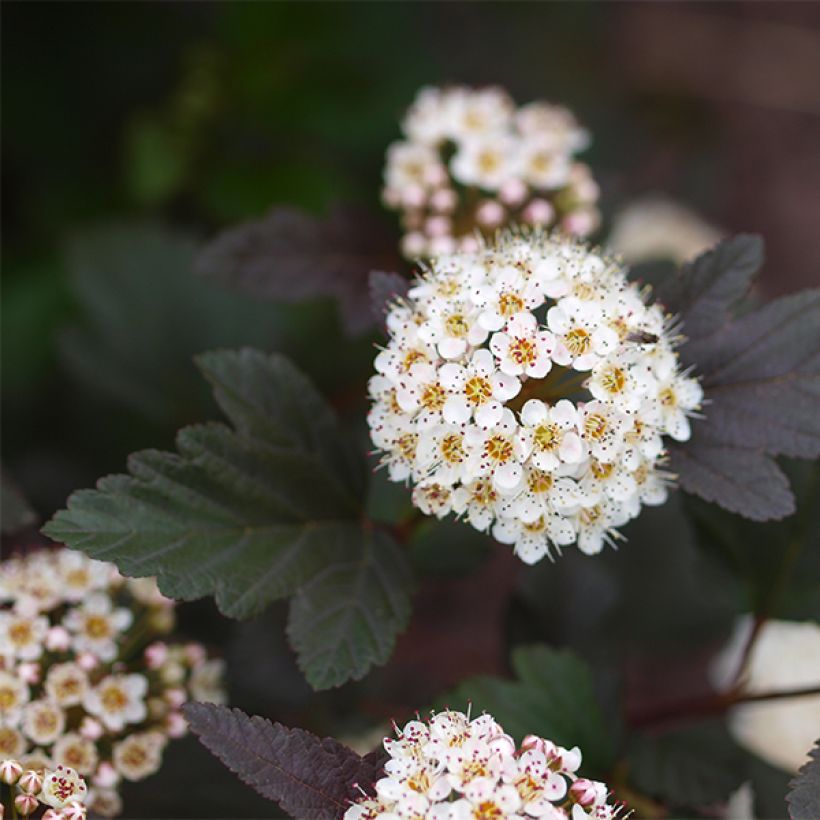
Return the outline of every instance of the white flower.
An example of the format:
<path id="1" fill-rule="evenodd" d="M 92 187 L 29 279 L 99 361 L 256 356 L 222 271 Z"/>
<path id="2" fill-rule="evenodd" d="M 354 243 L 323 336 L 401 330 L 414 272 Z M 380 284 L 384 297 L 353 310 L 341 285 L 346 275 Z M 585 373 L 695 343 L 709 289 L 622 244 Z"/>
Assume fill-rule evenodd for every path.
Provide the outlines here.
<path id="1" fill-rule="evenodd" d="M 512 137 L 502 137 L 492 134 L 484 138 L 477 138 L 464 143 L 451 161 L 452 176 L 463 185 L 474 186 L 491 191 L 497 191 L 506 180 L 516 175 L 519 149 L 519 141 Z"/>
<path id="2" fill-rule="evenodd" d="M 147 681 L 144 676 L 136 674 L 127 675 L 109 675 L 84 695 L 83 705 L 88 712 L 98 717 L 109 730 L 120 731 L 129 723 L 139 723 L 145 719 L 147 711 L 144 699 L 147 691 Z"/>
<path id="3" fill-rule="evenodd" d="M 112 566 L 104 562 L 93 560 L 78 552 L 70 550 L 61 550 L 57 555 L 57 565 L 60 578 L 60 587 L 63 598 L 67 601 L 82 601 L 91 590 L 103 589 L 110 584 L 112 576 Z"/>
<path id="4" fill-rule="evenodd" d="M 8 612 L 0 612 L 0 657 L 17 658 L 24 661 L 30 661 L 37 660 L 43 653 L 45 639 L 48 631 L 48 620 L 43 616 Z"/>
<path id="5" fill-rule="evenodd" d="M 60 707 L 48 700 L 36 700 L 27 704 L 24 710 L 22 722 L 22 732 L 36 744 L 46 745 L 55 741 L 62 733 L 65 727 L 65 714 Z"/>
<path id="6" fill-rule="evenodd" d="M 87 787 L 82 777 L 70 767 L 59 765 L 54 770 L 46 771 L 42 789 L 38 797 L 43 803 L 58 809 L 62 809 L 75 802 L 79 803 L 85 800 L 87 792 Z"/>
<path id="7" fill-rule="evenodd" d="M 344 813 L 345 820 L 363 820 L 373 818 L 428 818 L 432 820 L 472 820 L 478 818 L 536 817 L 556 820 L 568 818 L 569 807 L 575 804 L 596 812 L 595 817 L 614 818 L 620 809 L 606 803 L 606 788 L 601 784 L 578 780 L 576 773 L 582 760 L 579 748 L 567 750 L 541 738 L 528 736 L 518 750 L 514 741 L 489 714 L 473 719 L 461 712 L 448 710 L 432 716 L 427 724 L 413 720 L 402 729 L 396 727 L 397 738 L 385 738 L 384 747 L 389 756 L 384 767 L 385 775 L 375 783 L 376 798 L 364 794 Z M 583 789 L 570 788 L 571 783 L 582 783 Z"/>
<path id="8" fill-rule="evenodd" d="M 192 670 L 188 683 L 191 699 L 200 702 L 204 702 L 222 704 L 227 702 L 227 693 L 224 687 L 224 680 L 226 667 L 224 659 L 210 659 L 197 664 Z"/>
<path id="9" fill-rule="evenodd" d="M 98 753 L 96 744 L 90 740 L 75 732 L 65 733 L 55 741 L 52 751 L 52 756 L 55 762 L 76 770 L 79 774 L 87 776 L 92 774 L 97 767 L 98 759 Z"/>
<path id="10" fill-rule="evenodd" d="M 25 739 L 19 730 L 0 721 L 0 758 L 5 759 L 15 759 L 21 757 L 26 748 L 27 744 Z"/>
<path id="11" fill-rule="evenodd" d="M 30 698 L 30 691 L 28 685 L 19 676 L 0 669 L 0 724 L 4 725 L 15 726 L 19 723 L 23 708 Z"/>
<path id="12" fill-rule="evenodd" d="M 73 706 L 81 703 L 89 685 L 87 673 L 76 663 L 68 662 L 53 665 L 49 668 L 44 685 L 47 696 L 60 706 Z"/>
<path id="13" fill-rule="evenodd" d="M 387 316 L 389 343 L 376 357 L 377 374 L 368 383 L 372 404 L 368 419 L 372 437 L 392 480 L 413 482 L 413 503 L 426 514 L 442 517 L 452 511 L 478 529 L 489 530 L 529 564 L 574 543 L 590 555 L 617 539 L 617 528 L 638 514 L 643 504 L 663 503 L 669 479 L 661 470 L 664 434 L 680 439 L 688 434 L 688 416 L 698 411 L 703 392 L 696 380 L 681 372 L 661 309 L 647 304 L 619 265 L 572 241 L 534 232 L 503 234 L 495 244 L 438 258 Z M 650 336 L 649 343 L 633 337 L 638 330 Z"/>
<path id="14" fill-rule="evenodd" d="M 113 762 L 116 769 L 125 779 L 133 781 L 141 780 L 157 771 L 161 765 L 162 753 L 166 743 L 166 738 L 159 732 L 152 731 L 132 734 L 113 746 Z"/>
<path id="15" fill-rule="evenodd" d="M 89 652 L 104 661 L 113 661 L 117 655 L 117 641 L 121 633 L 129 628 L 134 618 L 130 610 L 123 608 L 114 609 L 111 599 L 107 593 L 97 592 L 85 598 L 82 604 L 69 611 L 63 621 L 63 626 L 74 634 L 73 645 L 77 652 Z"/>

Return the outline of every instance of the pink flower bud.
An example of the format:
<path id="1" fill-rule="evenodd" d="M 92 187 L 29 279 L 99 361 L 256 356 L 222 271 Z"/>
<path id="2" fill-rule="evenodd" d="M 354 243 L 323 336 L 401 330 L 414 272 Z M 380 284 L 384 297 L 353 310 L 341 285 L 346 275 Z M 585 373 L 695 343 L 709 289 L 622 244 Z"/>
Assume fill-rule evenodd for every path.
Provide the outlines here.
<path id="1" fill-rule="evenodd" d="M 15 805 L 18 815 L 27 816 L 33 813 L 38 808 L 39 802 L 32 794 L 20 794 L 15 799 Z"/>
<path id="2" fill-rule="evenodd" d="M 401 203 L 401 193 L 397 190 L 393 188 L 385 188 L 382 193 L 382 200 L 387 207 L 397 209 Z"/>
<path id="3" fill-rule="evenodd" d="M 424 175 L 424 182 L 431 187 L 436 187 L 444 185 L 448 182 L 448 175 L 445 167 L 439 164 L 430 164 L 425 168 Z"/>
<path id="4" fill-rule="evenodd" d="M 166 719 L 166 731 L 169 737 L 174 738 L 179 738 L 185 736 L 187 733 L 187 723 L 181 713 L 177 712 L 171 712 Z"/>
<path id="5" fill-rule="evenodd" d="M 71 803 L 63 809 L 61 817 L 65 820 L 84 820 L 87 816 L 87 810 L 85 806 L 76 801 Z"/>
<path id="6" fill-rule="evenodd" d="M 430 203 L 433 210 L 443 213 L 448 213 L 454 210 L 457 204 L 458 200 L 457 194 L 451 188 L 442 188 L 434 192 L 430 199 Z"/>
<path id="7" fill-rule="evenodd" d="M 591 781 L 585 778 L 579 778 L 573 782 L 569 790 L 572 799 L 583 807 L 588 807 L 594 804 L 596 800 L 596 795 L 595 784 Z"/>
<path id="8" fill-rule="evenodd" d="M 85 671 L 91 671 L 98 665 L 99 661 L 96 656 L 89 652 L 84 652 L 78 656 L 77 661 L 78 665 Z"/>
<path id="9" fill-rule="evenodd" d="M 462 237 L 459 243 L 459 248 L 463 251 L 469 253 L 473 253 L 479 250 L 480 246 L 479 240 L 473 235 L 468 235 L 463 237 Z"/>
<path id="10" fill-rule="evenodd" d="M 488 228 L 492 228 L 501 225 L 504 221 L 506 214 L 504 207 L 498 202 L 492 199 L 488 199 L 483 201 L 477 208 L 475 214 L 476 221 L 481 225 Z"/>
<path id="11" fill-rule="evenodd" d="M 522 214 L 523 219 L 528 223 L 534 225 L 546 225 L 551 222 L 555 214 L 553 206 L 547 201 L 543 199 L 532 199 L 524 210 Z"/>
<path id="12" fill-rule="evenodd" d="M 100 788 L 110 788 L 116 785 L 119 781 L 120 777 L 117 771 L 111 763 L 104 762 L 99 765 L 96 773 L 93 779 L 94 785 Z"/>
<path id="13" fill-rule="evenodd" d="M 456 247 L 456 243 L 453 237 L 449 236 L 442 236 L 431 239 L 430 244 L 430 252 L 432 256 L 443 254 L 448 254 L 453 252 Z"/>
<path id="14" fill-rule="evenodd" d="M 41 775 L 36 771 L 32 770 L 28 770 L 22 774 L 18 782 L 18 786 L 25 792 L 32 794 L 36 794 L 42 789 L 43 779 Z"/>
<path id="15" fill-rule="evenodd" d="M 199 665 L 205 661 L 207 657 L 206 649 L 201 644 L 192 642 L 185 645 L 184 649 L 185 655 L 189 663 L 193 666 Z"/>
<path id="16" fill-rule="evenodd" d="M 508 206 L 515 207 L 521 204 L 526 198 L 528 191 L 527 185 L 521 179 L 509 179 L 504 182 L 499 191 L 499 197 L 502 202 Z"/>
<path id="17" fill-rule="evenodd" d="M 426 202 L 426 193 L 423 188 L 416 186 L 410 186 L 402 192 L 402 203 L 405 208 L 421 208 Z"/>
<path id="18" fill-rule="evenodd" d="M 95 719 L 85 715 L 80 726 L 80 734 L 85 738 L 91 741 L 95 741 L 101 737 L 103 733 L 103 728 L 100 722 Z"/>
<path id="19" fill-rule="evenodd" d="M 50 652 L 65 652 L 71 645 L 71 636 L 66 628 L 61 626 L 53 626 L 46 633 L 46 648 Z"/>
<path id="20" fill-rule="evenodd" d="M 581 209 L 570 213 L 565 216 L 562 221 L 562 228 L 568 233 L 577 236 L 585 236 L 592 232 L 598 226 L 598 219 L 597 212 L 593 209 Z"/>
<path id="21" fill-rule="evenodd" d="M 41 674 L 41 668 L 39 663 L 35 662 L 25 662 L 19 664 L 17 667 L 17 672 L 20 678 L 28 684 L 35 684 L 39 682 Z"/>
<path id="22" fill-rule="evenodd" d="M 419 232 L 412 232 L 407 234 L 403 237 L 401 242 L 402 252 L 407 258 L 414 258 L 420 256 L 425 252 L 427 245 L 427 241 L 424 235 Z"/>
<path id="23" fill-rule="evenodd" d="M 0 780 L 9 785 L 16 783 L 19 779 L 23 772 L 23 767 L 17 760 L 8 759 L 1 762 L 0 765 Z"/>
<path id="24" fill-rule="evenodd" d="M 546 743 L 543 738 L 533 735 L 527 735 L 523 740 L 521 746 L 522 751 L 534 750 L 546 754 L 547 752 Z"/>
<path id="25" fill-rule="evenodd" d="M 172 688 L 167 690 L 164 695 L 166 701 L 173 709 L 178 709 L 188 700 L 188 696 L 184 689 L 180 688 Z"/>
<path id="26" fill-rule="evenodd" d="M 168 654 L 168 646 L 163 642 L 155 642 L 146 647 L 144 655 L 147 667 L 152 670 L 156 670 L 162 666 L 167 658 Z"/>
<path id="27" fill-rule="evenodd" d="M 452 226 L 449 218 L 445 216 L 435 216 L 428 219 L 425 224 L 425 231 L 429 237 L 438 237 L 450 235 Z"/>
<path id="28" fill-rule="evenodd" d="M 42 816 L 41 820 L 64 820 L 65 816 L 63 813 L 53 808 L 49 808 Z"/>

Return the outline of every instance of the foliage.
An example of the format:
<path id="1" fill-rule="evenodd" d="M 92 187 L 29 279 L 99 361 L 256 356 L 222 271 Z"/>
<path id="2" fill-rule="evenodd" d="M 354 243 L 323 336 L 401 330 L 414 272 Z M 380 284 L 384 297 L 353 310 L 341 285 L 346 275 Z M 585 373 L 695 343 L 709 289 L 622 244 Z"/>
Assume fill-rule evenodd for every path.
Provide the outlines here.
<path id="1" fill-rule="evenodd" d="M 250 717 L 238 710 L 209 704 L 191 703 L 185 707 L 186 717 L 192 730 L 206 747 L 245 782 L 265 797 L 278 803 L 290 816 L 318 820 L 335 820 L 345 811 L 358 783 L 364 786 L 374 782 L 381 767 L 381 756 L 377 754 L 362 757 L 331 738 L 321 739 L 301 729 L 290 729 L 257 716 Z"/>
<path id="2" fill-rule="evenodd" d="M 56 515 L 43 532 L 99 559 L 114 560 L 126 575 L 158 575 L 161 589 L 169 596 L 189 600 L 213 593 L 222 612 L 235 618 L 255 615 L 273 600 L 294 595 L 288 628 L 306 675 L 315 687 L 323 688 L 361 677 L 371 665 L 387 660 L 395 635 L 409 618 L 409 571 L 389 536 L 361 522 L 361 506 L 365 488 L 362 465 L 339 428 L 333 413 L 303 375 L 284 358 L 246 350 L 199 356 L 198 365 L 213 386 L 216 400 L 233 425 L 213 424 L 184 428 L 177 437 L 177 453 L 146 451 L 131 456 L 128 474 L 101 479 L 96 490 L 84 490 L 73 495 L 66 510 Z M 311 627 L 325 625 L 330 618 L 335 628 L 311 632 Z"/>
<path id="3" fill-rule="evenodd" d="M 792 820 L 807 820 L 820 816 L 820 740 L 809 753 L 810 760 L 801 768 L 797 777 L 789 783 L 790 788 L 787 799 Z"/>

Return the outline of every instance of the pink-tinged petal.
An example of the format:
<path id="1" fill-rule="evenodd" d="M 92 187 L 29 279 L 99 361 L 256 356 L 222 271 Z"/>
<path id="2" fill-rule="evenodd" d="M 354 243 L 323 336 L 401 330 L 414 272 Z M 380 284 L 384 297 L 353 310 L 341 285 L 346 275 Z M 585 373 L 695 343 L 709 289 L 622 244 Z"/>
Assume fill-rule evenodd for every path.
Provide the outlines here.
<path id="1" fill-rule="evenodd" d="M 543 378 L 551 369 L 552 365 L 552 361 L 546 354 L 538 357 L 535 363 L 529 365 L 526 369 L 527 375 L 533 378 Z"/>
<path id="2" fill-rule="evenodd" d="M 523 476 L 523 471 L 521 465 L 516 462 L 509 462 L 498 467 L 495 471 L 493 477 L 493 482 L 499 489 L 506 490 L 514 490 L 520 483 Z"/>
<path id="3" fill-rule="evenodd" d="M 504 374 L 514 377 L 522 375 L 524 371 L 523 365 L 513 359 L 505 357 L 500 360 L 499 367 L 500 371 Z"/>
<path id="4" fill-rule="evenodd" d="M 619 336 L 614 330 L 608 327 L 598 327 L 592 334 L 592 346 L 595 351 L 601 354 L 607 354 L 615 350 L 619 343 Z"/>
<path id="5" fill-rule="evenodd" d="M 475 412 L 475 419 L 477 424 L 484 428 L 489 428 L 494 427 L 499 424 L 503 416 L 503 407 L 498 401 L 489 401 L 480 406 Z"/>
<path id="6" fill-rule="evenodd" d="M 551 353 L 552 360 L 557 364 L 563 366 L 568 366 L 572 361 L 572 355 L 561 341 L 556 341 L 555 345 Z"/>
<path id="7" fill-rule="evenodd" d="M 507 323 L 507 332 L 511 335 L 517 338 L 523 338 L 532 336 L 536 332 L 537 326 L 537 321 L 533 314 L 528 312 L 520 312 L 512 316 Z"/>
<path id="8" fill-rule="evenodd" d="M 439 368 L 438 375 L 439 384 L 447 390 L 454 391 L 459 390 L 463 387 L 467 380 L 468 376 L 467 370 L 461 365 L 449 362 L 444 364 Z"/>
<path id="9" fill-rule="evenodd" d="M 472 409 L 467 399 L 462 396 L 452 396 L 447 399 L 442 410 L 442 417 L 447 423 L 459 425 L 467 423 L 470 419 L 472 413 Z"/>
<path id="10" fill-rule="evenodd" d="M 493 387 L 493 393 L 494 397 L 501 401 L 506 401 L 513 398 L 520 392 L 521 385 L 518 379 L 513 376 L 502 373 L 495 373 L 490 380 Z"/>
<path id="11" fill-rule="evenodd" d="M 562 335 L 568 332 L 571 328 L 571 324 L 565 312 L 559 307 L 556 306 L 549 309 L 547 316 L 547 325 L 550 331 L 558 335 Z"/>
<path id="12" fill-rule="evenodd" d="M 438 351 L 441 356 L 446 359 L 455 359 L 462 355 L 467 350 L 467 343 L 465 339 L 459 338 L 448 337 L 439 342 L 437 346 Z"/>
<path id="13" fill-rule="evenodd" d="M 489 347 L 492 352 L 500 359 L 506 356 L 512 340 L 510 336 L 507 333 L 499 332 L 493 334 L 490 340 Z"/>
<path id="14" fill-rule="evenodd" d="M 550 472 L 556 469 L 559 465 L 559 460 L 553 453 L 544 451 L 534 451 L 531 457 L 533 465 L 539 469 Z"/>
<path id="15" fill-rule="evenodd" d="M 469 368 L 474 374 L 486 377 L 490 376 L 495 371 L 495 361 L 492 353 L 486 349 L 481 349 L 474 352 L 471 358 Z"/>
<path id="16" fill-rule="evenodd" d="M 543 401 L 536 399 L 530 399 L 525 403 L 521 409 L 520 414 L 522 422 L 528 426 L 536 426 L 542 423 L 547 419 L 548 413 L 547 405 Z"/>
<path id="17" fill-rule="evenodd" d="M 566 463 L 573 464 L 580 462 L 585 456 L 585 449 L 580 437 L 575 433 L 571 432 L 564 435 L 559 450 L 560 459 Z"/>
<path id="18" fill-rule="evenodd" d="M 478 324 L 487 331 L 499 331 L 504 327 L 505 319 L 500 313 L 494 310 L 485 310 L 478 316 Z"/>

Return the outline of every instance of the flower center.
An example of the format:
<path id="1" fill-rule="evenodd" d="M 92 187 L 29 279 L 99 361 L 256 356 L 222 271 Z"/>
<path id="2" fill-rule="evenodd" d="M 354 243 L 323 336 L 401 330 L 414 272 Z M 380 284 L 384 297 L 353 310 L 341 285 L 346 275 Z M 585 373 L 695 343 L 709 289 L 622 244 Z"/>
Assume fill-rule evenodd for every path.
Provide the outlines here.
<path id="1" fill-rule="evenodd" d="M 587 436 L 595 440 L 600 440 L 604 435 L 607 429 L 607 422 L 605 417 L 599 414 L 593 413 L 586 417 L 584 424 L 584 430 Z"/>
<path id="2" fill-rule="evenodd" d="M 531 472 L 528 481 L 528 487 L 532 493 L 541 494 L 549 491 L 553 485 L 553 478 L 549 473 L 539 470 L 535 470 Z"/>
<path id="3" fill-rule="evenodd" d="M 497 495 L 490 482 L 478 480 L 474 485 L 472 491 L 472 496 L 474 501 L 482 506 L 489 506 L 495 502 Z"/>
<path id="4" fill-rule="evenodd" d="M 534 434 L 534 443 L 539 449 L 548 451 L 557 449 L 560 443 L 560 430 L 556 424 L 546 424 L 537 427 Z"/>
<path id="5" fill-rule="evenodd" d="M 592 461 L 589 468 L 596 479 L 603 480 L 611 476 L 615 465 L 602 463 L 597 461 Z"/>
<path id="6" fill-rule="evenodd" d="M 670 388 L 666 388 L 659 393 L 659 400 L 664 407 L 671 408 L 675 407 L 677 403 L 676 397 L 674 391 Z"/>
<path id="7" fill-rule="evenodd" d="M 91 638 L 97 640 L 104 639 L 110 636 L 111 630 L 108 619 L 100 615 L 91 615 L 87 617 L 85 625 L 85 632 Z"/>
<path id="8" fill-rule="evenodd" d="M 401 436 L 397 439 L 396 445 L 399 455 L 404 459 L 409 462 L 413 461 L 415 457 L 418 437 L 416 433 L 408 433 Z"/>
<path id="9" fill-rule="evenodd" d="M 591 348 L 591 336 L 584 328 L 574 328 L 567 333 L 564 338 L 564 344 L 573 356 L 579 356 L 588 353 Z"/>
<path id="10" fill-rule="evenodd" d="M 0 687 L 0 711 L 10 710 L 16 703 L 18 698 L 15 690 L 7 686 Z"/>
<path id="11" fill-rule="evenodd" d="M 583 525 L 589 526 L 594 524 L 602 517 L 602 508 L 598 505 L 591 507 L 582 509 L 579 515 L 580 520 Z"/>
<path id="12" fill-rule="evenodd" d="M 479 405 L 489 400 L 492 396 L 492 386 L 488 379 L 478 376 L 474 376 L 465 383 L 464 390 L 465 395 L 468 401 L 474 405 Z"/>
<path id="13" fill-rule="evenodd" d="M 445 322 L 446 329 L 449 335 L 458 338 L 466 336 L 469 330 L 468 324 L 462 314 L 454 314 L 449 316 Z"/>
<path id="14" fill-rule="evenodd" d="M 492 460 L 501 463 L 508 461 L 512 456 L 514 451 L 513 444 L 505 436 L 495 435 L 488 439 L 485 445 L 484 452 L 487 457 Z"/>
<path id="15" fill-rule="evenodd" d="M 459 434 L 449 434 L 441 442 L 440 448 L 443 458 L 450 463 L 461 463 L 464 459 L 464 452 L 462 442 L 463 437 Z"/>
<path id="16" fill-rule="evenodd" d="M 492 173 L 500 168 L 501 162 L 499 155 L 495 152 L 487 150 L 489 151 L 484 151 L 479 154 L 477 164 L 482 173 Z"/>
<path id="17" fill-rule="evenodd" d="M 604 371 L 600 379 L 602 387 L 608 392 L 614 394 L 622 391 L 626 383 L 626 377 L 623 371 L 619 368 L 613 366 Z"/>
<path id="18" fill-rule="evenodd" d="M 525 306 L 522 298 L 516 294 L 507 292 L 500 295 L 499 300 L 499 311 L 501 315 L 507 317 L 519 312 L 523 311 Z"/>
<path id="19" fill-rule="evenodd" d="M 447 393 L 443 387 L 438 383 L 434 383 L 426 386 L 423 391 L 420 401 L 424 408 L 434 411 L 440 411 L 446 402 L 447 398 Z"/>
<path id="20" fill-rule="evenodd" d="M 526 365 L 534 363 L 537 357 L 534 343 L 530 340 L 525 338 L 517 338 L 509 345 L 508 354 L 513 361 L 520 365 Z"/>
<path id="21" fill-rule="evenodd" d="M 428 361 L 428 357 L 422 351 L 411 349 L 405 355 L 402 361 L 402 370 L 406 372 L 409 371 L 412 365 L 420 361 Z"/>
<path id="22" fill-rule="evenodd" d="M 501 808 L 493 801 L 484 801 L 474 808 L 473 815 L 477 820 L 492 820 L 495 818 L 503 818 L 505 815 Z"/>
<path id="23" fill-rule="evenodd" d="M 546 526 L 546 523 L 543 516 L 540 516 L 537 520 L 531 523 L 524 523 L 522 526 L 525 531 L 529 533 L 536 534 L 543 532 Z"/>
<path id="24" fill-rule="evenodd" d="M 23 646 L 31 642 L 33 638 L 33 631 L 30 623 L 26 621 L 18 621 L 9 628 L 8 633 L 12 643 L 18 646 Z"/>
<path id="25" fill-rule="evenodd" d="M 100 697 L 103 705 L 107 711 L 119 711 L 125 708 L 128 703 L 128 699 L 125 693 L 119 687 L 113 686 L 105 689 Z"/>

